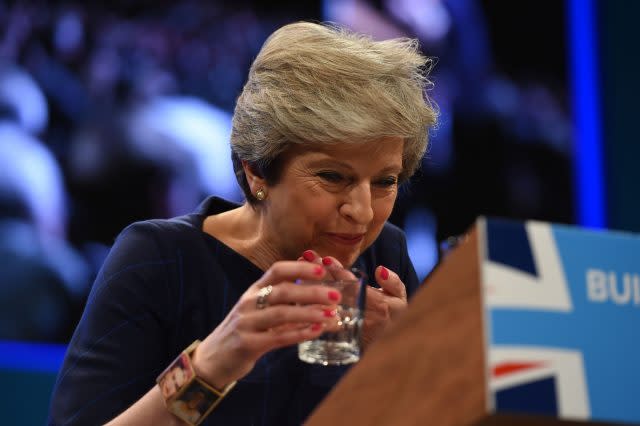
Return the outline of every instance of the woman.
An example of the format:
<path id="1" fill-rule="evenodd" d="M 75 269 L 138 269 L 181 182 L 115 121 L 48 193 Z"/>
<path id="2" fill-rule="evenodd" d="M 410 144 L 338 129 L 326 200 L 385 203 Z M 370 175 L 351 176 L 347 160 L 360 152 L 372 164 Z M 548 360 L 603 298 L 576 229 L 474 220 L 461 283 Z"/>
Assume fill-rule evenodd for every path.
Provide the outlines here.
<path id="1" fill-rule="evenodd" d="M 345 368 L 308 365 L 298 361 L 295 344 L 319 336 L 332 319 L 333 311 L 317 307 L 338 304 L 341 294 L 319 286 L 295 286 L 296 279 L 323 278 L 328 265 L 357 266 L 370 276 L 363 339 L 367 345 L 407 304 L 407 297 L 418 285 L 402 231 L 386 222 L 392 210 L 400 184 L 414 173 L 426 149 L 428 128 L 435 124 L 436 112 L 424 94 L 430 61 L 418 53 L 414 40 L 393 40 L 380 42 L 336 28 L 310 23 L 297 23 L 280 28 L 266 42 L 253 64 L 234 113 L 231 140 L 233 167 L 248 202 L 239 206 L 215 197 L 207 199 L 195 213 L 171 220 L 155 220 L 134 224 L 120 234 L 93 287 L 84 314 L 70 344 L 52 399 L 51 421 L 56 424 L 94 424 L 111 420 L 111 424 L 180 424 L 154 379 L 196 338 L 203 341 L 187 350 L 200 385 L 224 393 L 237 380 L 237 385 L 216 402 L 205 424 L 300 424 L 342 375 Z"/>

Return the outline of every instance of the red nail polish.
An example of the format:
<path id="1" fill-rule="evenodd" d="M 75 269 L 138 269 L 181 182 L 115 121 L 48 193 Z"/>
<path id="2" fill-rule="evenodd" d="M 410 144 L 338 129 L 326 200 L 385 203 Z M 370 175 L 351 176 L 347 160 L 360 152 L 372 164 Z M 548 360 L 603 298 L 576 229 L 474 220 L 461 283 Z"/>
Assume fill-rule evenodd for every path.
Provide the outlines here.
<path id="1" fill-rule="evenodd" d="M 322 263 L 327 266 L 331 265 L 332 264 L 332 260 L 330 258 L 326 257 L 325 256 L 322 260 Z"/>
<path id="2" fill-rule="evenodd" d="M 389 277 L 389 272 L 385 267 L 381 267 L 380 274 L 383 280 L 387 280 Z"/>
<path id="3" fill-rule="evenodd" d="M 316 258 L 315 257 L 314 253 L 310 250 L 305 250 L 302 255 L 305 260 L 310 261 L 312 261 Z"/>
<path id="4" fill-rule="evenodd" d="M 336 315 L 336 311 L 331 309 L 325 309 L 323 312 L 325 317 L 334 317 Z"/>
<path id="5" fill-rule="evenodd" d="M 315 275 L 320 276 L 322 276 L 324 272 L 324 268 L 320 266 L 316 266 L 313 271 Z"/>
<path id="6" fill-rule="evenodd" d="M 328 296 L 330 300 L 335 301 L 339 300 L 340 296 L 339 292 L 332 290 L 328 292 Z"/>
<path id="7" fill-rule="evenodd" d="M 322 324 L 320 323 L 314 323 L 311 327 L 311 331 L 317 332 L 318 331 L 322 328 Z"/>

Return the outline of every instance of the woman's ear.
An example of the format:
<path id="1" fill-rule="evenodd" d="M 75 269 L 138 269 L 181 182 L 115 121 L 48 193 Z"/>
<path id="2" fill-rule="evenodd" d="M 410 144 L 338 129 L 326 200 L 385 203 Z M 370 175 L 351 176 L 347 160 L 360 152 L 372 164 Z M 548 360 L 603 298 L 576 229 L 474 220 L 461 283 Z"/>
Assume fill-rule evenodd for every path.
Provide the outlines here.
<path id="1" fill-rule="evenodd" d="M 258 170 L 256 170 L 256 167 L 245 160 L 242 160 L 242 165 L 247 181 L 249 187 L 252 194 L 256 194 L 260 190 L 266 188 L 266 182 L 264 178 Z"/>

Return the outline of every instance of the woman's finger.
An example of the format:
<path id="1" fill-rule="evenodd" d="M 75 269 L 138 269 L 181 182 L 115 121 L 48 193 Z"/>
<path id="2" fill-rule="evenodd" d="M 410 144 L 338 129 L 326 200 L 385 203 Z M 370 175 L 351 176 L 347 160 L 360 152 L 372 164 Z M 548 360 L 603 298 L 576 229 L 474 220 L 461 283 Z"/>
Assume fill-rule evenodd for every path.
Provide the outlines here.
<path id="1" fill-rule="evenodd" d="M 284 282 L 274 286 L 266 300 L 267 306 L 288 305 L 294 304 L 303 305 L 319 304 L 322 305 L 336 305 L 341 299 L 341 295 L 339 291 L 333 288 L 319 284 L 300 285 L 288 282 Z"/>
<path id="2" fill-rule="evenodd" d="M 336 316 L 336 306 L 321 305 L 316 305 L 299 306 L 283 305 L 272 306 L 263 310 L 247 313 L 243 318 L 240 327 L 250 329 L 256 331 L 262 331 L 277 328 L 298 328 L 315 323 L 324 323 L 329 324 L 337 321 Z"/>
<path id="3" fill-rule="evenodd" d="M 367 286 L 366 303 L 366 309 L 365 320 L 368 316 L 371 320 L 373 315 L 375 318 L 390 319 L 390 313 L 388 300 L 390 296 L 386 295 L 379 289 Z"/>
<path id="4" fill-rule="evenodd" d="M 404 284 L 396 273 L 383 266 L 378 266 L 375 271 L 376 281 L 384 291 L 384 292 L 388 294 L 402 299 L 406 301 L 407 297 L 406 288 Z"/>
<path id="5" fill-rule="evenodd" d="M 331 256 L 326 256 L 321 259 L 322 264 L 328 267 L 332 267 L 343 268 L 343 266 L 335 257 Z"/>
<path id="6" fill-rule="evenodd" d="M 280 261 L 275 263 L 264 273 L 260 279 L 253 284 L 253 288 L 262 288 L 270 285 L 274 286 L 283 282 L 294 282 L 298 279 L 322 279 L 326 273 L 326 269 L 321 265 L 306 262 L 288 261 Z"/>
<path id="7" fill-rule="evenodd" d="M 327 279 L 340 280 L 352 280 L 357 278 L 351 270 L 344 268 L 340 261 L 339 261 L 334 257 L 330 256 L 326 256 L 322 258 L 322 263 L 326 269 L 326 275 Z"/>
<path id="8" fill-rule="evenodd" d="M 302 253 L 302 256 L 298 259 L 313 263 L 320 264 L 322 263 L 322 257 L 318 255 L 318 253 L 313 250 L 307 250 Z"/>
<path id="9" fill-rule="evenodd" d="M 296 344 L 319 337 L 325 331 L 325 327 L 323 323 L 312 323 L 302 328 L 293 328 L 261 332 L 249 333 L 246 337 L 247 341 L 251 341 L 253 346 L 259 351 L 263 353 L 279 348 Z"/>
<path id="10" fill-rule="evenodd" d="M 395 316 L 406 308 L 407 304 L 406 300 L 395 296 L 392 296 L 384 292 L 384 290 L 367 286 L 366 316 L 372 319 L 375 317 L 380 320 L 388 320 L 395 317 Z"/>

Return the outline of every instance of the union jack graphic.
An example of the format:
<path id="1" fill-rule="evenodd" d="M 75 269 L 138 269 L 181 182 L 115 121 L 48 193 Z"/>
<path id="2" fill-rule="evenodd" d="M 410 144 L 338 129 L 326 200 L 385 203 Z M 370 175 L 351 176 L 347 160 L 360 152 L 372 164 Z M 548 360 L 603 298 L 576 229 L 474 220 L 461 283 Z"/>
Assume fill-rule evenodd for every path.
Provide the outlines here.
<path id="1" fill-rule="evenodd" d="M 569 290 L 550 224 L 538 222 L 518 222 L 487 220 L 486 225 L 486 250 L 482 270 L 488 323 L 495 327 L 495 311 L 514 310 L 518 312 L 527 311 L 530 322 L 546 312 L 561 320 L 564 316 L 569 319 L 574 308 Z M 549 415 L 563 418 L 590 419 L 590 408 L 582 353 L 577 350 L 547 347 L 543 338 L 538 345 L 496 345 L 494 341 L 488 348 L 489 370 L 489 394 L 493 397 L 490 403 L 492 411 Z M 524 335 L 531 333 L 525 320 L 519 334 Z M 513 341 L 518 342 L 516 330 L 511 335 L 516 337 Z"/>

